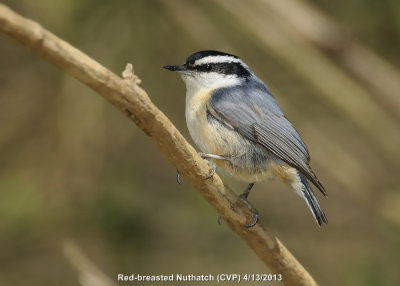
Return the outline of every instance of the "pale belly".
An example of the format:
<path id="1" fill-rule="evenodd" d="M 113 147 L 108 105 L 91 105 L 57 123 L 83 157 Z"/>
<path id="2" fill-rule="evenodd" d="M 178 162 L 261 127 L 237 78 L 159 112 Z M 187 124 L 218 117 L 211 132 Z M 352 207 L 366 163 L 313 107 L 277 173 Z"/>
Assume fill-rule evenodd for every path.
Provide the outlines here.
<path id="1" fill-rule="evenodd" d="M 254 182 L 263 181 L 278 177 L 285 181 L 291 182 L 293 178 L 290 171 L 292 168 L 276 157 L 265 148 L 246 139 L 228 126 L 224 125 L 209 113 L 207 115 L 207 103 L 210 96 L 210 92 L 201 92 L 193 96 L 187 98 L 185 114 L 188 127 L 192 139 L 202 152 L 212 154 L 228 157 L 231 160 L 223 160 L 213 159 L 219 168 L 238 179 L 248 182 Z"/>

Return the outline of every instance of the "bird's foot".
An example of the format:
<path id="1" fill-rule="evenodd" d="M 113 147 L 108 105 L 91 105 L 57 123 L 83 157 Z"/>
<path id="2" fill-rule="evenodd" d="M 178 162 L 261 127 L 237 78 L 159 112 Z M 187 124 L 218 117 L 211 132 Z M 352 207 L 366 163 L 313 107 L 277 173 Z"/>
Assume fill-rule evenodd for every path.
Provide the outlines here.
<path id="1" fill-rule="evenodd" d="M 213 159 L 226 160 L 230 160 L 230 158 L 229 157 L 212 154 L 202 153 L 204 152 L 199 152 L 198 154 L 204 159 L 206 159 L 211 168 L 211 171 L 209 175 L 205 178 L 206 180 L 212 178 L 216 171 L 216 164 L 208 159 Z"/>
<path id="2" fill-rule="evenodd" d="M 250 191 L 254 185 L 254 183 L 250 183 L 245 190 L 239 197 L 250 209 L 251 212 L 253 216 L 253 221 L 249 224 L 243 226 L 243 227 L 248 228 L 252 227 L 258 222 L 259 218 L 259 214 L 258 212 L 252 204 L 247 199 L 250 193 Z"/>
<path id="3" fill-rule="evenodd" d="M 215 175 L 216 169 L 216 164 L 214 162 L 210 161 L 208 161 L 208 163 L 211 169 L 211 171 L 209 175 L 209 176 L 206 177 L 205 180 L 213 178 L 214 173 Z"/>
<path id="4" fill-rule="evenodd" d="M 248 224 L 243 226 L 243 227 L 248 228 L 252 227 L 258 222 L 259 218 L 259 214 L 257 210 L 247 199 L 250 193 L 250 191 L 254 185 L 254 183 L 250 183 L 245 190 L 239 197 L 249 208 L 252 214 L 253 218 L 252 222 Z M 217 224 L 221 224 L 221 216 L 218 216 L 217 222 L 219 223 Z"/>

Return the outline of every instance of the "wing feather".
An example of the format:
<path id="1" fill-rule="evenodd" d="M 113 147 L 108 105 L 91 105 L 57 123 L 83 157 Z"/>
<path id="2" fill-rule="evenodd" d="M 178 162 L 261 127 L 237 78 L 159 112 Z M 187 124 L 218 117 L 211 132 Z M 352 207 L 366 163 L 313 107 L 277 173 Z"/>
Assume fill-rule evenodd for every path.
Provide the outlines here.
<path id="1" fill-rule="evenodd" d="M 231 126 L 243 136 L 248 139 L 263 146 L 280 159 L 298 170 L 303 174 L 326 196 L 326 191 L 314 173 L 309 165 L 310 158 L 306 146 L 298 133 L 291 123 L 284 116 L 278 104 L 270 93 L 266 86 L 260 81 L 255 84 L 244 87 L 232 87 L 219 89 L 212 93 L 209 104 L 213 111 L 222 122 Z"/>

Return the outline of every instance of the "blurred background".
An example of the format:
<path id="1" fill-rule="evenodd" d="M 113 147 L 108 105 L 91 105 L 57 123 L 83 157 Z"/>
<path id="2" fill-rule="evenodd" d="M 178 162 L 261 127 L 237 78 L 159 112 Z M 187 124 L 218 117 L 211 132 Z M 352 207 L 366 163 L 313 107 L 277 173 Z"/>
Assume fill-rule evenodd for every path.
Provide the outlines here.
<path id="1" fill-rule="evenodd" d="M 304 1 L 249 0 L 155 1 L 140 0 L 94 1 L 6 0 L 6 4 L 24 16 L 31 18 L 119 75 L 129 61 L 152 100 L 172 121 L 191 143 L 184 118 L 185 88 L 179 76 L 161 69 L 164 64 L 182 64 L 187 56 L 201 49 L 215 49 L 239 55 L 271 89 L 288 118 L 293 122 L 310 150 L 312 167 L 328 191 L 328 198 L 317 195 L 329 221 L 327 226 L 318 228 L 304 202 L 280 181 L 257 184 L 249 199 L 260 212 L 262 220 L 282 241 L 321 285 L 400 285 L 400 223 L 400 6 L 398 0 Z M 1 35 L 0 48 L 0 285 L 115 285 L 117 273 L 164 274 L 270 273 L 256 256 L 224 223 L 217 225 L 217 214 L 188 183 L 176 184 L 174 169 L 140 129 L 101 97 L 62 71 Z M 225 183 L 238 193 L 247 185 L 223 176 Z M 140 283 L 121 283 L 126 286 Z"/>

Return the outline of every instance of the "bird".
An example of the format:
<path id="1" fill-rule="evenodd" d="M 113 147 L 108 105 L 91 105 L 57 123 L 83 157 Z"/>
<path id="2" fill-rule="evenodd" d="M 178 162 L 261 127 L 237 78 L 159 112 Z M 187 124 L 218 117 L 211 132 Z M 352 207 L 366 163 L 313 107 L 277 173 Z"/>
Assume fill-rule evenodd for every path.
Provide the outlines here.
<path id="1" fill-rule="evenodd" d="M 185 61 L 183 65 L 165 65 L 165 69 L 179 73 L 186 86 L 186 99 L 185 114 L 188 130 L 194 142 L 200 150 L 199 154 L 203 158 L 211 161 L 212 169 L 209 179 L 215 173 L 216 167 L 234 177 L 249 184 L 239 197 L 248 205 L 253 215 L 253 220 L 244 227 L 252 227 L 258 222 L 259 213 L 247 199 L 255 183 L 278 178 L 291 187 L 305 201 L 319 227 L 328 221 L 312 189 L 310 182 L 326 197 L 327 192 L 311 168 L 309 152 L 303 140 L 292 124 L 285 116 L 278 103 L 265 83 L 259 79 L 242 59 L 232 54 L 213 50 L 203 50 L 190 55 Z"/>

